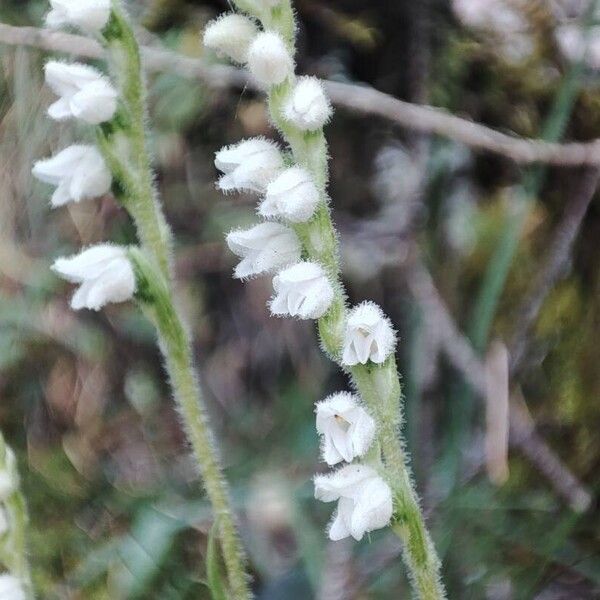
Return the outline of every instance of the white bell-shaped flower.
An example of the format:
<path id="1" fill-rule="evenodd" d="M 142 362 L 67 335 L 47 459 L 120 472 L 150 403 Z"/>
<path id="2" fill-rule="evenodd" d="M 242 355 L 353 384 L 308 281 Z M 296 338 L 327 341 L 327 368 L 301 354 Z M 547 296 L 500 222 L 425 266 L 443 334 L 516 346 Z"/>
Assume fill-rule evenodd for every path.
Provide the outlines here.
<path id="1" fill-rule="evenodd" d="M 44 182 L 56 186 L 51 201 L 52 206 L 56 207 L 61 206 L 71 201 L 78 202 L 83 199 L 92 198 L 104 195 L 110 190 L 112 179 L 111 175 L 100 152 L 92 145 L 73 145 L 66 148 L 51 158 L 38 161 L 34 164 L 32 172 L 35 177 Z"/>
<path id="2" fill-rule="evenodd" d="M 294 63 L 283 39 L 279 34 L 271 31 L 266 31 L 257 35 L 250 46 L 247 60 L 250 71 L 260 85 L 268 87 L 283 83 L 287 78 L 293 75 L 294 69 Z"/>
<path id="3" fill-rule="evenodd" d="M 323 89 L 321 82 L 316 77 L 300 77 L 296 84 L 284 106 L 284 115 L 286 119 L 302 130 L 313 131 L 322 128 L 331 117 L 332 113 L 331 105 Z"/>
<path id="4" fill-rule="evenodd" d="M 330 465 L 334 465 L 342 461 L 350 462 L 356 457 L 363 456 L 371 445 L 375 432 L 375 421 L 361 405 L 358 399 L 355 395 L 345 392 L 341 392 L 330 396 L 316 405 L 316 427 L 318 432 L 322 437 L 322 452 L 324 460 Z"/>
<path id="5" fill-rule="evenodd" d="M 234 274 L 235 278 L 244 278 L 273 271 L 296 262 L 300 259 L 301 251 L 300 241 L 293 230 L 279 223 L 271 222 L 264 222 L 246 230 L 234 230 L 228 234 L 226 240 L 230 249 L 242 259 L 235 269 Z"/>
<path id="6" fill-rule="evenodd" d="M 363 465 L 348 465 L 328 475 L 320 475 L 315 477 L 315 498 L 327 502 L 338 501 L 337 509 L 329 526 L 328 534 L 331 540 L 336 541 L 351 536 L 358 541 L 362 539 L 365 533 L 388 526 L 393 513 L 393 505 L 391 489 L 387 483 L 370 467 Z"/>
<path id="7" fill-rule="evenodd" d="M 301 262 L 280 272 L 273 280 L 275 294 L 270 303 L 270 308 L 273 315 L 282 316 L 296 316 L 302 319 L 317 319 L 324 315 L 330 307 L 334 297 L 334 290 L 324 270 L 319 264 L 308 262 Z"/>
<path id="8" fill-rule="evenodd" d="M 218 180 L 218 187 L 225 192 L 237 190 L 245 190 L 264 193 L 269 182 L 275 178 L 283 167 L 283 158 L 276 143 L 262 138 L 251 138 L 234 145 L 226 147 L 217 152 L 215 158 L 215 166 L 225 174 Z"/>
<path id="9" fill-rule="evenodd" d="M 259 214 L 268 218 L 282 218 L 295 223 L 306 222 L 312 217 L 319 201 L 319 193 L 309 173 L 303 168 L 295 166 L 285 170 L 267 186 L 266 196 L 259 206 Z"/>
<path id="10" fill-rule="evenodd" d="M 72 25 L 78 27 L 87 32 L 97 32 L 103 29 L 106 25 L 110 16 L 110 0 L 50 0 L 51 9 L 46 18 L 46 24 L 50 27 L 57 28 L 66 25 Z"/>
<path id="11" fill-rule="evenodd" d="M 385 316 L 381 308 L 373 302 L 365 302 L 353 308 L 349 313 L 343 346 L 342 363 L 351 366 L 358 364 L 365 364 L 369 361 L 380 364 L 384 362 L 390 354 L 394 351 L 396 336 L 390 320 Z"/>
<path id="12" fill-rule="evenodd" d="M 21 581 L 16 577 L 8 573 L 4 573 L 0 575 L 0 600 L 26 600 L 26 596 Z"/>
<path id="13" fill-rule="evenodd" d="M 81 285 L 73 297 L 71 303 L 72 308 L 76 310 L 83 308 L 98 310 L 106 304 L 112 302 L 116 303 L 125 301 L 132 298 L 136 288 L 136 282 L 133 268 L 127 254 L 126 248 L 114 245 L 103 244 L 88 248 L 77 255 L 66 258 L 58 258 L 52 267 L 60 276 L 69 281 Z"/>
<path id="14" fill-rule="evenodd" d="M 203 41 L 205 45 L 219 54 L 224 55 L 237 63 L 244 64 L 247 60 L 250 45 L 258 33 L 258 29 L 255 23 L 249 18 L 239 14 L 231 13 L 223 15 L 217 19 L 210 22 L 205 29 Z"/>
<path id="15" fill-rule="evenodd" d="M 48 114 L 51 118 L 60 121 L 74 117 L 91 124 L 99 124 L 109 120 L 113 117 L 117 107 L 117 92 L 108 79 L 97 70 L 89 66 L 77 63 L 70 64 L 57 61 L 49 61 L 45 66 L 45 74 L 46 82 L 60 98 L 48 108 Z"/>

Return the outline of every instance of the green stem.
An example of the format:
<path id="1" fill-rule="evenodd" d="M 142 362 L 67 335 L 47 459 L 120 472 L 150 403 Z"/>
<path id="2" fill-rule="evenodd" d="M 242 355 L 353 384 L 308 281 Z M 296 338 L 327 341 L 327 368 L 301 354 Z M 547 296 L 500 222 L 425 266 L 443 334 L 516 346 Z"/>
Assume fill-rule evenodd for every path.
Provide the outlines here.
<path id="1" fill-rule="evenodd" d="M 414 590 L 422 600 L 439 600 L 446 597 L 440 574 L 441 565 L 426 528 L 400 437 L 401 407 L 401 386 L 394 358 L 390 358 L 382 365 L 370 364 L 349 369 L 355 385 L 377 422 L 378 438 L 376 442 L 381 449 L 384 461 L 383 472 L 393 491 L 395 506 L 395 523 L 393 528 L 404 544 L 404 558 Z M 327 314 L 318 320 L 318 328 L 323 348 L 330 357 L 341 366 L 341 353 L 347 312 L 345 291 L 340 274 L 338 235 L 332 221 L 327 191 L 328 179 L 328 156 L 326 139 L 322 129 L 314 132 L 303 132 L 283 117 L 283 104 L 293 88 L 295 81 L 293 77 L 283 83 L 270 89 L 268 93 L 268 103 L 272 121 L 289 144 L 295 162 L 309 171 L 320 193 L 321 200 L 314 216 L 308 223 L 293 226 L 302 243 L 305 257 L 324 266 L 334 285 L 335 299 Z M 264 15 L 256 14 L 267 28 L 277 30 L 288 43 L 289 51 L 294 54 L 294 19 L 290 0 L 282 0 L 277 9 L 273 9 L 265 20 Z"/>
<path id="2" fill-rule="evenodd" d="M 146 114 L 145 90 L 138 45 L 119 1 L 113 0 L 110 21 L 102 33 L 109 55 L 109 62 L 120 92 L 120 106 L 113 120 L 99 127 L 97 133 L 99 146 L 113 175 L 115 195 L 133 217 L 141 243 L 141 249 L 131 249 L 130 255 L 136 270 L 138 288 L 136 295 L 141 300 L 145 311 L 156 327 L 174 395 L 214 512 L 229 585 L 229 597 L 233 600 L 249 600 L 251 596 L 244 555 L 231 508 L 229 494 L 202 401 L 201 391 L 195 374 L 190 336 L 175 305 L 172 285 L 173 273 L 171 261 L 171 232 L 163 214 L 162 209 L 154 184 L 154 177 L 147 145 L 145 124 Z"/>
<path id="3" fill-rule="evenodd" d="M 27 600 L 32 600 L 34 596 L 29 564 L 26 549 L 26 532 L 28 521 L 28 515 L 25 500 L 20 488 L 20 484 L 15 455 L 6 443 L 2 435 L 0 433 L 0 477 L 8 483 L 9 490 L 4 498 L 0 498 L 0 508 L 4 513 L 8 528 L 6 532 L 0 536 L 0 564 L 12 575 L 20 580 L 26 595 Z"/>
<path id="4" fill-rule="evenodd" d="M 154 177 L 146 137 L 146 113 L 145 84 L 141 62 L 139 46 L 119 1 L 114 0 L 110 20 L 103 32 L 103 40 L 108 51 L 109 67 L 116 81 L 120 94 L 120 105 L 114 119 L 98 128 L 98 142 L 115 177 L 117 195 L 134 218 L 140 240 L 152 254 L 166 277 L 170 274 L 171 234 L 163 213 L 154 182 Z"/>
<path id="5" fill-rule="evenodd" d="M 190 337 L 174 304 L 169 283 L 158 269 L 143 254 L 142 250 L 133 247 L 129 253 L 135 267 L 138 286 L 137 295 L 147 316 L 155 325 L 159 335 L 160 347 L 164 357 L 177 404 L 182 416 L 194 455 L 200 467 L 207 493 L 215 514 L 223 556 L 228 575 L 230 598 L 240 600 L 251 597 L 244 565 L 245 561 L 231 508 L 228 490 L 214 444 L 207 417 L 200 401 L 201 393 L 197 378 L 194 373 L 193 356 Z"/>

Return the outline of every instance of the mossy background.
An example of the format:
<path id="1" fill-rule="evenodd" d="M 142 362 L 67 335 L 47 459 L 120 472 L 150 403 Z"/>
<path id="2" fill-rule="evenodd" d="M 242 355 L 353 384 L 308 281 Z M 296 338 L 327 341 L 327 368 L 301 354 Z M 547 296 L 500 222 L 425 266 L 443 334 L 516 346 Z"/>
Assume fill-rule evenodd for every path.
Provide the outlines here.
<path id="1" fill-rule="evenodd" d="M 203 566 L 211 521 L 168 390 L 151 326 L 129 305 L 112 306 L 98 314 L 68 310 L 69 287 L 48 271 L 53 258 L 101 240 L 131 242 L 134 233 L 126 215 L 110 197 L 55 211 L 48 209 L 49 189 L 30 178 L 33 161 L 91 133 L 73 123 L 57 125 L 44 116 L 52 95 L 42 82 L 43 52 L 0 45 L 0 427 L 17 454 L 31 517 L 30 555 L 38 597 L 46 599 L 168 599 L 209 598 Z M 407 287 L 405 266 L 416 249 L 421 253 L 458 325 L 469 334 L 484 275 L 509 215 L 525 194 L 529 208 L 484 348 L 493 340 L 510 341 L 515 319 L 581 174 L 579 170 L 522 168 L 508 160 L 338 109 L 329 127 L 334 217 L 340 228 L 345 276 L 352 302 L 370 298 L 382 304 L 399 329 L 398 360 L 404 377 L 408 419 L 404 430 L 432 532 L 442 557 L 450 599 L 600 599 L 600 523 L 596 500 L 584 514 L 573 513 L 550 485 L 517 451 L 509 455 L 509 478 L 501 485 L 491 484 L 484 465 L 484 410 L 451 368 Z M 161 194 L 176 236 L 179 296 L 192 330 L 201 377 L 252 563 L 257 595 L 261 600 L 403 598 L 410 594 L 394 538 L 384 530 L 357 544 L 327 545 L 324 530 L 332 507 L 312 500 L 311 476 L 321 468 L 312 404 L 347 384 L 319 352 L 312 324 L 269 318 L 265 304 L 271 293 L 268 277 L 242 284 L 230 278 L 235 259 L 223 245 L 223 232 L 254 219 L 254 197 L 219 195 L 214 186 L 213 153 L 222 146 L 252 135 L 273 135 L 260 97 L 248 91 L 215 91 L 166 73 L 148 78 L 152 142 Z M 461 25 L 447 1 L 299 0 L 299 70 L 334 79 L 365 82 L 403 99 L 434 104 L 504 131 L 540 138 L 554 124 L 565 141 L 600 138 L 600 82 L 594 65 L 576 68 L 561 54 L 552 34 L 559 25 L 549 3 L 536 0 L 523 4 L 530 46 L 524 56 L 507 55 L 495 36 Z M 593 199 L 566 269 L 547 297 L 529 335 L 530 347 L 512 389 L 521 388 L 540 434 L 595 497 L 600 489 L 600 273 L 597 246 L 600 230 L 598 198 Z M 203 57 L 199 34 L 206 21 L 228 7 L 220 1 L 149 0 L 128 3 L 145 44 L 163 45 L 192 56 Z M 47 5 L 42 1 L 2 0 L 0 20 L 15 25 L 40 25 Z M 556 102 L 568 89 L 571 102 Z"/>

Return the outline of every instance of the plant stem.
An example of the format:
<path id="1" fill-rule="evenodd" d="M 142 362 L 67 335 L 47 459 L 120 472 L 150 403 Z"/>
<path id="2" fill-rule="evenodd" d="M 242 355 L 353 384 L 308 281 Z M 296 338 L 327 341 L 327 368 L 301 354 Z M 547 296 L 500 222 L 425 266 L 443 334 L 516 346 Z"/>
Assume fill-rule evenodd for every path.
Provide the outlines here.
<path id="1" fill-rule="evenodd" d="M 350 371 L 354 384 L 377 421 L 378 441 L 384 459 L 383 474 L 393 490 L 395 506 L 395 523 L 393 528 L 404 544 L 404 557 L 413 587 L 421 600 L 439 600 L 446 597 L 440 574 L 441 565 L 426 528 L 400 438 L 401 408 L 401 385 L 393 356 L 382 365 L 372 364 L 355 366 Z M 283 117 L 283 104 L 293 88 L 294 82 L 292 78 L 268 90 L 268 103 L 272 121 L 289 144 L 295 161 L 310 173 L 320 193 L 321 200 L 314 216 L 308 223 L 298 224 L 294 228 L 302 243 L 305 256 L 321 264 L 327 271 L 334 286 L 335 298 L 329 311 L 317 321 L 322 345 L 328 355 L 343 368 L 341 354 L 347 310 L 345 289 L 341 280 L 338 236 L 332 221 L 327 191 L 328 179 L 328 156 L 326 140 L 322 129 L 312 132 L 303 132 Z M 290 52 L 294 54 L 294 18 L 290 0 L 282 0 L 277 8 L 259 15 L 265 28 L 277 30 L 287 42 Z"/>
<path id="2" fill-rule="evenodd" d="M 153 172 L 147 145 L 145 123 L 146 111 L 145 90 L 137 42 L 118 0 L 113 0 L 110 22 L 102 33 L 109 53 L 111 67 L 119 87 L 121 104 L 114 119 L 98 129 L 98 139 L 101 150 L 113 174 L 115 194 L 134 219 L 142 247 L 130 250 L 130 256 L 136 269 L 138 289 L 136 293 L 145 311 L 156 327 L 174 395 L 218 525 L 219 537 L 229 585 L 229 597 L 233 600 L 249 600 L 251 596 L 244 555 L 231 508 L 229 494 L 202 401 L 201 391 L 195 374 L 191 339 L 174 302 L 171 258 L 171 232 L 165 219 L 154 184 Z"/>

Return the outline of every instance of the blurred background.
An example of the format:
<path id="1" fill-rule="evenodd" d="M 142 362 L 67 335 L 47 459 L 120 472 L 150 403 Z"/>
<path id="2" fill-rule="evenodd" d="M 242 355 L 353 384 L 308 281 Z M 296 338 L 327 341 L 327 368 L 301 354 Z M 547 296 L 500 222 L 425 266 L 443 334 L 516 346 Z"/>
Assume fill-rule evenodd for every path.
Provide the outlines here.
<path id="1" fill-rule="evenodd" d="M 383 306 L 399 330 L 398 360 L 404 383 L 406 444 L 451 598 L 556 600 L 600 598 L 600 519 L 595 498 L 600 488 L 600 255 L 600 211 L 594 195 L 598 174 L 596 168 L 528 166 L 378 117 L 338 107 L 329 128 L 334 217 L 340 229 L 344 276 L 352 303 L 371 298 Z M 96 313 L 68 309 L 71 288 L 48 270 L 54 258 L 103 239 L 128 244 L 135 236 L 127 215 L 110 197 L 51 212 L 48 188 L 30 177 L 31 163 L 90 133 L 71 123 L 58 126 L 44 116 L 52 97 L 42 80 L 43 50 L 0 43 L 0 427 L 17 454 L 31 519 L 29 552 L 40 599 L 209 599 L 203 566 L 211 520 L 165 380 L 152 328 L 130 303 Z M 383 530 L 360 542 L 327 543 L 325 529 L 332 507 L 313 500 L 311 477 L 321 469 L 312 404 L 332 392 L 347 389 L 347 381 L 319 351 L 312 323 L 269 318 L 265 304 L 271 293 L 268 277 L 241 284 L 230 277 L 235 260 L 222 243 L 224 231 L 256 220 L 253 196 L 223 196 L 215 190 L 214 152 L 222 146 L 253 135 L 273 136 L 262 98 L 247 88 L 209 89 L 203 82 L 165 72 L 148 77 L 152 141 L 160 190 L 175 235 L 179 296 L 192 329 L 203 388 L 218 437 L 260 600 L 345 600 L 408 598 L 410 593 L 395 537 Z M 585 0 L 297 0 L 300 71 L 339 81 L 364 83 L 408 102 L 434 105 L 501 131 L 548 140 L 590 140 L 600 136 L 600 10 Z M 199 34 L 206 22 L 228 7 L 218 0 L 147 0 L 128 3 L 144 43 L 218 63 L 201 48 Z M 0 21 L 17 26 L 41 26 L 48 4 L 38 0 L 1 0 Z"/>

